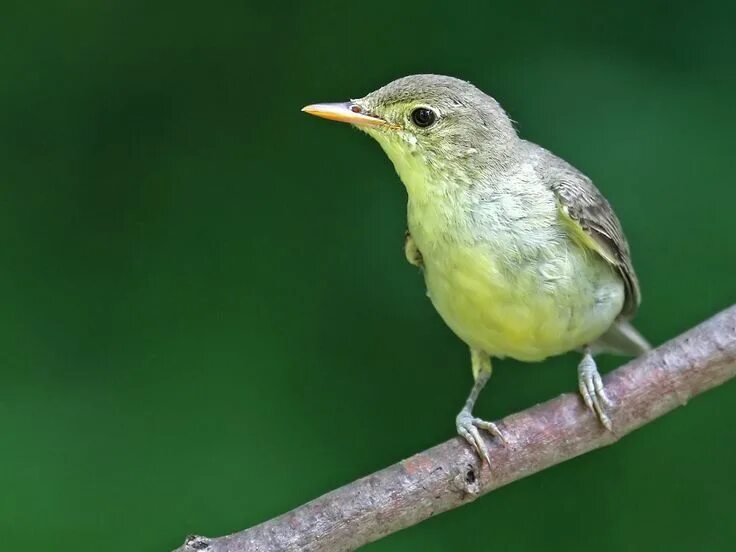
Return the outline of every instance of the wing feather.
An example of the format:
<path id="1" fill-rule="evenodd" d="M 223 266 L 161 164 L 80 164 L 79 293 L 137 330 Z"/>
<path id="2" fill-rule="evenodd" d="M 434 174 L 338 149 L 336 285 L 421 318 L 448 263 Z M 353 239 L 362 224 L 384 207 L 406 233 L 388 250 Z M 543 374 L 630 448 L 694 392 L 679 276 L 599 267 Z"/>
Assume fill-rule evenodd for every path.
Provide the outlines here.
<path id="1" fill-rule="evenodd" d="M 633 267 L 629 246 L 620 223 L 610 204 L 595 186 L 590 179 L 559 158 L 544 150 L 543 159 L 539 166 L 544 168 L 542 175 L 559 202 L 561 215 L 568 225 L 574 238 L 587 247 L 593 250 L 618 270 L 624 282 L 626 295 L 622 315 L 627 319 L 633 317 L 641 301 L 640 287 Z"/>

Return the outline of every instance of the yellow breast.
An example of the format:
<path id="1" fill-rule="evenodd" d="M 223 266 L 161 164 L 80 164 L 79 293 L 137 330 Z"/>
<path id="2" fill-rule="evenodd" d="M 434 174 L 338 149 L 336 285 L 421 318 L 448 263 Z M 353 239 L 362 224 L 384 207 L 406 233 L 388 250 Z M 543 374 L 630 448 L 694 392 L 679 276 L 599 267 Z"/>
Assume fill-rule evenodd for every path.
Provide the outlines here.
<path id="1" fill-rule="evenodd" d="M 449 247 L 424 257 L 426 282 L 428 294 L 437 310 L 449 327 L 467 344 L 496 357 L 508 356 L 525 361 L 534 361 L 575 349 L 593 341 L 607 330 L 620 311 L 623 299 L 623 284 L 605 263 L 580 251 L 573 251 L 577 246 L 571 243 L 570 250 L 538 264 L 517 265 L 511 272 L 501 258 L 504 252 L 493 252 L 481 247 Z"/>

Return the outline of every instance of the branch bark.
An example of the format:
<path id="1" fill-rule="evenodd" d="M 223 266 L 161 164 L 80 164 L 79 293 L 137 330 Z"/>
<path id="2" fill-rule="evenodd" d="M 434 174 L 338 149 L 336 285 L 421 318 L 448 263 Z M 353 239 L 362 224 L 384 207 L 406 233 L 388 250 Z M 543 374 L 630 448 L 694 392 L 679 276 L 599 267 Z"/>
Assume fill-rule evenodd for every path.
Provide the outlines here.
<path id="1" fill-rule="evenodd" d="M 577 394 L 566 394 L 503 419 L 498 425 L 509 440 L 506 448 L 488 438 L 493 467 L 481 466 L 474 452 L 458 437 L 452 439 L 375 473 L 344 486 L 276 518 L 240 532 L 217 538 L 191 536 L 174 552 L 205 552 L 350 551 L 437 514 L 465 504 L 497 488 L 594 449 L 613 443 L 626 434 L 685 403 L 692 397 L 721 384 L 736 375 L 736 305 L 728 309 L 645 355 L 608 374 L 604 379 L 607 393 L 615 405 L 610 411 L 614 432 L 605 431 L 585 407 Z"/>

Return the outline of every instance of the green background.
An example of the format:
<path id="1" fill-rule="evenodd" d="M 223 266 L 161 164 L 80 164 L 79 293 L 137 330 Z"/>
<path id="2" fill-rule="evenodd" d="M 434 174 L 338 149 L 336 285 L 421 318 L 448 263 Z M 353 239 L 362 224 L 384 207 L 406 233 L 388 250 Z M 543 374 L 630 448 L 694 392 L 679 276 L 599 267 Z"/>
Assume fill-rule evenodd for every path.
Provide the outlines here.
<path id="1" fill-rule="evenodd" d="M 404 261 L 405 191 L 378 146 L 363 134 L 299 113 L 305 103 L 356 98 L 400 75 L 419 72 L 449 73 L 470 80 L 497 98 L 517 122 L 522 135 L 549 148 L 589 174 L 614 204 L 631 243 L 645 298 L 636 325 L 657 345 L 735 301 L 736 93 L 734 2 L 488 2 L 472 4 L 433 2 L 302 3 L 90 1 L 6 2 L 0 8 L 0 301 L 0 542 L 5 550 L 169 551 L 190 532 L 214 536 L 248 527 L 452 436 L 456 414 L 472 382 L 466 349 L 433 312 L 417 271 Z M 539 550 L 734 550 L 736 384 L 727 384 L 610 447 L 525 479 L 477 501 L 368 546 L 370 551 Z M 575 355 L 535 364 L 501 361 L 478 406 L 478 414 L 492 420 L 575 388 Z M 606 371 L 622 361 L 605 357 Z"/>

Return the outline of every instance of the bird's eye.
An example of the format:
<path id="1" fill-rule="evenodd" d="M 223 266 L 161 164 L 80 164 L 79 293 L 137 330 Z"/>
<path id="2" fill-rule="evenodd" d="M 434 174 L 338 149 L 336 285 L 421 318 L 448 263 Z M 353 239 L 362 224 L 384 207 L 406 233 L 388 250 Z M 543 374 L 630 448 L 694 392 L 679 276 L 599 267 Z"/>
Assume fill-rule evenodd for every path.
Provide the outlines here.
<path id="1" fill-rule="evenodd" d="M 414 124 L 419 127 L 425 128 L 431 126 L 435 122 L 437 118 L 436 113 L 432 110 L 428 108 L 424 107 L 420 107 L 413 110 L 411 114 L 411 118 Z"/>

